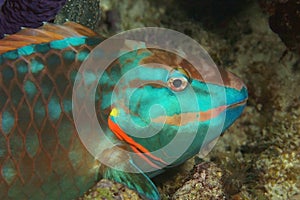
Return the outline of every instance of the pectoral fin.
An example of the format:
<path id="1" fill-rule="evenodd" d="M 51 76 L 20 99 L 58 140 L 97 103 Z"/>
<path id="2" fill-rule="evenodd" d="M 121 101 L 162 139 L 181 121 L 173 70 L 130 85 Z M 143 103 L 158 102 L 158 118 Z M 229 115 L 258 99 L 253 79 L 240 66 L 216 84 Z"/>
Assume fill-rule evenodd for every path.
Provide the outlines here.
<path id="1" fill-rule="evenodd" d="M 135 190 L 144 197 L 150 200 L 159 200 L 160 198 L 159 194 L 156 187 L 153 183 L 145 174 L 141 173 L 140 174 L 134 173 L 130 173 L 110 168 L 107 168 L 107 169 L 104 175 L 104 178 L 108 179 L 113 180 L 120 183 L 125 185 L 129 188 Z"/>
<path id="2" fill-rule="evenodd" d="M 131 189 L 136 191 L 140 194 L 147 199 L 152 200 L 159 200 L 160 196 L 158 191 L 156 187 L 147 175 L 142 172 L 131 160 L 128 155 L 121 155 L 124 153 L 114 151 L 110 156 L 108 162 L 111 164 L 110 167 L 103 165 L 100 168 L 103 178 L 115 181 L 124 185 Z M 108 153 L 110 152 L 105 152 Z"/>

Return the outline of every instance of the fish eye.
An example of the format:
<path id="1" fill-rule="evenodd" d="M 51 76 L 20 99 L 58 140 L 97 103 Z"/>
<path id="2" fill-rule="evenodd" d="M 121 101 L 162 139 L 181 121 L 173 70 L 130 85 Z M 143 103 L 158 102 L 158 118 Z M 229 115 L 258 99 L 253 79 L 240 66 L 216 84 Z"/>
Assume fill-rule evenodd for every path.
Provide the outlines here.
<path id="1" fill-rule="evenodd" d="M 168 84 L 169 88 L 173 90 L 174 91 L 180 91 L 184 90 L 187 86 L 188 84 L 188 80 L 184 77 L 173 77 L 168 79 Z"/>

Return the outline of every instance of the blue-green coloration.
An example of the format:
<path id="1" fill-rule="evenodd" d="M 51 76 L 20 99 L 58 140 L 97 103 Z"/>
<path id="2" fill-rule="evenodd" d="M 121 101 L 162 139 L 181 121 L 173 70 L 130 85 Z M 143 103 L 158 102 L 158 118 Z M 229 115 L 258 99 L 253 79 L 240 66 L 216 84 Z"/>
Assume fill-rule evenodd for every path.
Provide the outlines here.
<path id="1" fill-rule="evenodd" d="M 48 104 L 48 108 L 49 114 L 50 119 L 55 120 L 57 120 L 59 117 L 61 113 L 60 101 L 59 103 L 58 99 L 54 98 L 51 98 Z"/>
<path id="2" fill-rule="evenodd" d="M 5 134 L 8 134 L 11 130 L 14 124 L 15 120 L 14 117 L 8 112 L 6 111 L 2 113 L 2 129 Z"/>
<path id="3" fill-rule="evenodd" d="M 97 77 L 92 70 L 86 70 L 79 73 L 78 69 L 94 47 L 102 41 L 99 37 L 76 36 L 37 44 L 32 44 L 0 54 L 0 95 L 0 199 L 73 199 L 78 197 L 90 188 L 102 177 L 117 181 L 135 190 L 148 199 L 160 199 L 159 193 L 149 177 L 153 176 L 164 171 L 164 169 L 182 163 L 200 151 L 201 147 L 216 138 L 232 124 L 241 114 L 247 99 L 247 90 L 241 81 L 229 72 L 222 71 L 223 84 L 205 81 L 201 77 L 185 59 L 177 59 L 178 55 L 163 50 L 143 48 L 123 55 L 108 66 L 97 84 Z M 81 140 L 75 127 L 72 111 L 74 103 L 72 97 L 75 79 L 88 87 L 96 83 L 97 87 L 95 105 L 98 121 L 108 137 L 116 146 L 110 146 L 107 140 L 97 141 L 97 145 L 106 149 L 96 154 L 105 165 L 88 152 Z M 87 113 L 87 122 L 93 117 L 84 105 L 79 105 L 80 112 Z M 89 97 L 89 89 L 79 92 L 79 98 Z M 85 126 L 85 134 L 92 134 L 92 130 Z M 151 63 L 158 63 L 169 67 L 152 66 Z M 154 170 L 145 172 L 145 167 Z M 164 148 L 163 152 L 152 152 Z M 132 152 L 139 153 L 132 156 Z M 186 147 L 180 151 L 180 147 Z"/>
<path id="4" fill-rule="evenodd" d="M 32 59 L 31 62 L 31 72 L 33 73 L 37 73 L 43 69 L 44 67 L 44 66 L 42 62 L 42 61 L 34 59 Z"/>
<path id="5" fill-rule="evenodd" d="M 84 61 L 87 57 L 89 53 L 88 51 L 83 51 L 77 54 L 77 59 L 80 61 Z"/>
<path id="6" fill-rule="evenodd" d="M 37 89 L 33 82 L 32 82 L 29 80 L 27 80 L 24 84 L 24 88 L 28 97 L 33 98 L 35 95 L 37 91 Z"/>
<path id="7" fill-rule="evenodd" d="M 34 52 L 34 48 L 33 50 L 32 46 L 26 46 L 18 49 L 18 53 L 20 56 L 24 56 L 32 54 Z"/>
<path id="8" fill-rule="evenodd" d="M 20 62 L 16 64 L 16 67 L 19 75 L 20 75 L 24 74 L 28 72 L 28 67 L 26 62 L 24 61 L 20 61 Z"/>

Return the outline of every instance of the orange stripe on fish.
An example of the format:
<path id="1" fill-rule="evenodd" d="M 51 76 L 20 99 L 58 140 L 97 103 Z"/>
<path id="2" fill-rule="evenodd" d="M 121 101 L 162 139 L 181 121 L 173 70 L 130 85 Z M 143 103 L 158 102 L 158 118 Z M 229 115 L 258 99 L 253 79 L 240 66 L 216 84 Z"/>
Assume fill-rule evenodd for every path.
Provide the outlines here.
<path id="1" fill-rule="evenodd" d="M 152 119 L 152 122 L 161 123 L 165 123 L 170 125 L 181 126 L 185 125 L 191 122 L 202 121 L 206 121 L 216 117 L 228 107 L 226 105 L 215 108 L 202 112 L 194 112 L 182 113 L 177 115 L 169 116 L 160 116 Z"/>
<path id="2" fill-rule="evenodd" d="M 159 169 L 162 168 L 155 164 L 149 159 L 145 156 L 147 156 L 152 159 L 164 164 L 164 165 L 168 165 L 167 164 L 166 162 L 150 153 L 151 152 L 140 144 L 136 142 L 123 131 L 111 118 L 110 116 L 108 119 L 108 125 L 111 131 L 115 134 L 117 138 L 126 142 L 130 145 L 134 152 L 138 153 L 139 156 L 152 166 Z"/>

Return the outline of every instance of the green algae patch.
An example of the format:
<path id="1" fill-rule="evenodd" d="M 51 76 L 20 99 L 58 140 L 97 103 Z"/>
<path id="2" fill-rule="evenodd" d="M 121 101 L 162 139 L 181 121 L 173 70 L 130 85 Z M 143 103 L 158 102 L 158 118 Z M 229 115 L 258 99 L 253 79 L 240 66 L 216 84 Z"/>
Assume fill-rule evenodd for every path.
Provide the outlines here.
<path id="1" fill-rule="evenodd" d="M 102 199 L 110 200 L 123 199 L 138 200 L 142 200 L 141 196 L 136 192 L 127 188 L 127 187 L 123 185 L 106 179 L 102 179 L 82 197 L 77 200 L 104 200 Z"/>

